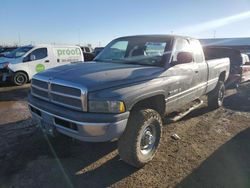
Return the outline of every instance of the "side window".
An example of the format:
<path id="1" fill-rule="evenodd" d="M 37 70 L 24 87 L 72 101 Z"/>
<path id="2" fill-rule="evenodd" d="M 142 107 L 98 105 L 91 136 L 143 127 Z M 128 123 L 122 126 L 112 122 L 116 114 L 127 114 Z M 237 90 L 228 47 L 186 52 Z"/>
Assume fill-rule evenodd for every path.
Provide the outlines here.
<path id="1" fill-rule="evenodd" d="M 37 49 L 33 51 L 30 53 L 30 58 L 32 55 L 35 59 L 33 60 L 39 60 L 44 58 L 48 56 L 47 48 L 41 48 Z"/>
<path id="2" fill-rule="evenodd" d="M 175 43 L 174 49 L 173 52 L 172 61 L 176 62 L 177 60 L 177 56 L 179 52 L 191 52 L 191 47 L 188 41 L 189 40 L 183 39 L 177 39 Z"/>
<path id="3" fill-rule="evenodd" d="M 194 56 L 194 60 L 196 63 L 200 63 L 204 61 L 205 59 L 204 60 L 203 50 L 198 40 L 191 40 L 191 45 Z"/>

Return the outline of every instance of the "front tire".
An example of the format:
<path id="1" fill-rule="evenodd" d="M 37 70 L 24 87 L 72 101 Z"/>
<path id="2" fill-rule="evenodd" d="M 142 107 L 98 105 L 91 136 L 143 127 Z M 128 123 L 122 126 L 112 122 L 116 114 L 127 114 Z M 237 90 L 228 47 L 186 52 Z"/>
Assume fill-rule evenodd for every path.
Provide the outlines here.
<path id="1" fill-rule="evenodd" d="M 18 72 L 14 73 L 13 79 L 13 83 L 17 86 L 20 86 L 26 84 L 28 81 L 28 76 L 23 72 Z"/>
<path id="2" fill-rule="evenodd" d="M 217 84 L 216 88 L 208 94 L 208 106 L 213 109 L 216 109 L 222 106 L 223 104 L 224 99 L 225 95 L 225 86 L 223 81 L 219 81 Z"/>
<path id="3" fill-rule="evenodd" d="M 147 163 L 152 160 L 157 150 L 160 143 L 161 136 L 162 130 L 162 120 L 160 115 L 155 110 L 149 109 L 145 109 L 141 110 L 131 111 L 131 116 L 129 119 L 128 124 L 123 134 L 118 141 L 118 151 L 120 156 L 122 160 L 129 164 L 138 168 L 143 167 Z"/>

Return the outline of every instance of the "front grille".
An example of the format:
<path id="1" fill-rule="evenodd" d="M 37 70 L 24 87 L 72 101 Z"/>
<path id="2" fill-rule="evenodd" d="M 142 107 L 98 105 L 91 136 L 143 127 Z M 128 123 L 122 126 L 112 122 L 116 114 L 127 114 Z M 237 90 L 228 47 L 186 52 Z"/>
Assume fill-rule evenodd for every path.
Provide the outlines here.
<path id="1" fill-rule="evenodd" d="M 51 84 L 51 90 L 55 92 L 63 93 L 69 95 L 75 96 L 79 96 L 81 95 L 81 91 L 79 89 L 75 88 L 70 88 L 65 86 L 53 84 Z"/>
<path id="2" fill-rule="evenodd" d="M 86 92 L 76 87 L 73 87 L 69 85 L 64 85 L 61 83 L 59 83 L 52 81 L 41 80 L 33 78 L 32 81 L 31 88 L 31 92 L 33 96 L 47 101 L 51 101 L 53 103 L 77 110 L 86 111 L 86 106 L 85 102 Z"/>

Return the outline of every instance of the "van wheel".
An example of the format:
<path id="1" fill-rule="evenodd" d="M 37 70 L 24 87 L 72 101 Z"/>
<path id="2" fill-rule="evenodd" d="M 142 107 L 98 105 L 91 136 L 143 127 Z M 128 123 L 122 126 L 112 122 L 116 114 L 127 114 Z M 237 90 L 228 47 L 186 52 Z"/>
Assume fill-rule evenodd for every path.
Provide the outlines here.
<path id="1" fill-rule="evenodd" d="M 213 109 L 216 109 L 222 106 L 223 104 L 224 99 L 225 95 L 225 86 L 223 81 L 219 81 L 217 84 L 216 88 L 211 92 L 208 95 L 208 106 Z"/>
<path id="2" fill-rule="evenodd" d="M 23 72 L 17 72 L 15 73 L 14 74 L 13 79 L 13 83 L 18 86 L 20 86 L 26 83 L 27 83 L 28 79 L 28 76 Z"/>
<path id="3" fill-rule="evenodd" d="M 155 110 L 149 109 L 145 109 L 143 110 L 139 110 L 132 112 L 130 117 L 126 128 L 123 134 L 118 141 L 118 151 L 120 156 L 122 160 L 129 164 L 138 168 L 143 167 L 147 163 L 152 160 L 156 152 L 160 142 L 162 129 L 162 120 L 160 115 Z"/>

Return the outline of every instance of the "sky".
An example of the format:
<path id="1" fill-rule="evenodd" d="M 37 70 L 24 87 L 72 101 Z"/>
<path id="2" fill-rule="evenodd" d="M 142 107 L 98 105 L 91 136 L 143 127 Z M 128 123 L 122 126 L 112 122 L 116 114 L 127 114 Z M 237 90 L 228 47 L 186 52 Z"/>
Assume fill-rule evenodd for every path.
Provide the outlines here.
<path id="1" fill-rule="evenodd" d="M 173 34 L 186 35 L 198 38 L 205 38 L 246 37 L 250 37 L 250 0 L 90 0 L 26 0 L 0 0 L 0 44 L 17 44 L 21 45 L 39 43 L 72 44 L 79 44 L 83 45 L 90 44 L 95 47 L 98 46 L 104 46 L 113 39 L 118 37 L 139 34 Z"/>

